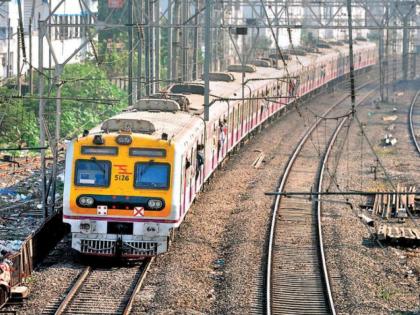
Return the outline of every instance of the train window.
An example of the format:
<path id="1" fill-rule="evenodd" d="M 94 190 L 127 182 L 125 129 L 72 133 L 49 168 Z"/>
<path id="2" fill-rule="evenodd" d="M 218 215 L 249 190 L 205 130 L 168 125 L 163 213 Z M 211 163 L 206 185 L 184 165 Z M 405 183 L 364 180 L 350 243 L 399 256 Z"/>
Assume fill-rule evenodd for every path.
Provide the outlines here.
<path id="1" fill-rule="evenodd" d="M 129 154 L 130 156 L 147 157 L 159 157 L 163 158 L 166 157 L 166 150 L 162 149 L 144 148 L 130 148 L 129 150 Z"/>
<path id="2" fill-rule="evenodd" d="M 134 186 L 135 188 L 150 189 L 169 189 L 170 169 L 170 165 L 166 163 L 156 163 L 152 161 L 147 162 L 140 162 L 135 164 L 135 171 Z"/>
<path id="3" fill-rule="evenodd" d="M 102 160 L 90 159 L 92 160 L 77 160 L 75 170 L 76 173 L 75 178 L 75 185 L 79 186 L 100 187 L 109 187 L 111 168 L 111 162 Z"/>

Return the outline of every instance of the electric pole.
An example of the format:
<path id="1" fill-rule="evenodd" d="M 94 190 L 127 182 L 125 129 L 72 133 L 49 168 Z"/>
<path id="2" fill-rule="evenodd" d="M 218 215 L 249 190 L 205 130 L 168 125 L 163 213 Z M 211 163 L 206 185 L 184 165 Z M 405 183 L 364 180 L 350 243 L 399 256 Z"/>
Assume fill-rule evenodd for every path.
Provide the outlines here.
<path id="1" fill-rule="evenodd" d="M 205 15 L 205 22 L 204 35 L 205 45 L 204 68 L 204 120 L 207 121 L 209 120 L 209 77 L 211 57 L 211 18 L 212 4 L 212 0 L 206 0 Z"/>
<path id="2" fill-rule="evenodd" d="M 355 92 L 354 64 L 353 47 L 352 21 L 352 15 L 351 0 L 347 0 L 348 21 L 349 43 L 349 50 L 350 72 L 350 78 L 351 100 L 351 105 L 353 116 L 355 112 L 356 97 Z"/>
<path id="3" fill-rule="evenodd" d="M 132 0 L 128 0 L 128 25 L 129 23 L 128 30 L 128 48 L 129 52 L 128 63 L 128 104 L 130 107 L 133 103 L 133 5 Z"/>
<path id="4" fill-rule="evenodd" d="M 38 82 L 39 104 L 39 115 L 40 137 L 40 146 L 41 148 L 45 147 L 45 131 L 44 116 L 45 106 L 44 91 L 45 85 L 43 73 L 44 69 L 43 64 L 43 56 L 44 52 L 43 45 L 43 40 L 46 32 L 46 28 L 45 21 L 41 21 L 39 14 L 38 23 L 38 67 L 40 75 L 38 75 Z M 45 149 L 41 149 L 41 188 L 42 208 L 44 220 L 48 217 L 48 210 L 46 206 L 46 180 L 45 157 Z"/>
<path id="5" fill-rule="evenodd" d="M 160 6 L 159 1 L 155 1 L 154 6 L 154 15 L 155 33 L 154 37 L 155 47 L 155 63 L 154 61 L 155 69 L 155 74 L 154 81 L 155 79 L 154 90 L 155 93 L 159 92 L 160 88 L 160 81 L 159 83 L 160 77 Z"/>

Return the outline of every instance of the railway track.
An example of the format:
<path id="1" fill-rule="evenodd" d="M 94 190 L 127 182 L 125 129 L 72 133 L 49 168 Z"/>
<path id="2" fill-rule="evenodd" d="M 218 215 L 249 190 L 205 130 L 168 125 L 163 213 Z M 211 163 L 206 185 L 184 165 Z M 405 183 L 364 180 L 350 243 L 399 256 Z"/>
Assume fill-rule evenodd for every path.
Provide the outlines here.
<path id="1" fill-rule="evenodd" d="M 50 307 L 44 310 L 43 314 L 54 314 L 58 315 L 65 314 L 120 314 L 125 315 L 130 314 L 134 299 L 140 289 L 148 271 L 154 259 L 150 258 L 143 261 L 140 266 L 130 267 L 106 268 L 96 268 L 88 266 L 81 272 L 78 278 L 68 292 L 65 298 L 54 307 Z"/>
<path id="2" fill-rule="evenodd" d="M 283 198 L 277 194 L 275 201 L 270 230 L 267 262 L 266 291 L 266 314 L 335 314 L 335 310 L 331 292 L 323 248 L 320 214 L 321 204 L 318 197 L 313 200 Z M 334 120 L 326 121 L 325 130 L 319 130 L 321 119 L 317 120 L 305 133 L 296 147 L 287 163 L 279 184 L 277 192 L 296 191 L 310 191 L 315 187 L 315 189 L 322 189 L 323 174 L 330 150 L 341 128 L 348 119 L 344 118 L 337 126 Z M 313 163 L 314 143 L 314 133 L 319 151 L 320 164 Z M 347 96 L 330 107 L 322 116 L 326 116 L 344 102 Z M 374 91 L 371 91 L 359 100 L 357 105 L 361 104 Z M 357 88 L 359 90 L 367 86 L 369 82 Z M 327 133 L 331 136 L 327 142 Z"/>
<path id="3" fill-rule="evenodd" d="M 419 155 L 420 153 L 420 146 L 417 140 L 417 137 L 415 131 L 413 119 L 413 112 L 418 99 L 420 94 L 420 91 L 418 91 L 415 95 L 412 101 L 410 106 L 409 113 L 408 117 L 410 134 L 414 145 L 418 153 Z"/>

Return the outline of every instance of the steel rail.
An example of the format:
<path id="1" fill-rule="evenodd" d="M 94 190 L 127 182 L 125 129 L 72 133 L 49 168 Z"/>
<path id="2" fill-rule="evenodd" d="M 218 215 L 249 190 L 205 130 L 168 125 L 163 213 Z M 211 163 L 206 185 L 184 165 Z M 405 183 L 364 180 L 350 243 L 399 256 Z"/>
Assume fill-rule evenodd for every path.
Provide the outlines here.
<path id="1" fill-rule="evenodd" d="M 336 128 L 334 132 L 329 141 L 328 146 L 325 151 L 322 161 L 320 170 L 318 178 L 317 191 L 318 192 L 316 200 L 315 199 L 316 205 L 318 225 L 319 248 L 321 256 L 322 267 L 325 281 L 325 284 L 328 296 L 329 303 L 333 314 L 335 315 L 335 309 L 329 280 L 329 275 L 325 257 L 324 244 L 322 232 L 321 211 L 322 213 L 322 198 L 321 194 L 323 187 L 323 181 L 324 177 L 325 169 L 329 160 L 330 154 L 340 132 L 345 123 L 349 120 L 349 116 L 344 118 Z M 358 102 L 357 106 L 361 104 L 373 91 L 367 94 L 362 100 Z"/>
<path id="2" fill-rule="evenodd" d="M 328 268 L 327 267 L 324 249 L 324 244 L 322 232 L 321 214 L 322 208 L 322 204 L 321 195 L 318 194 L 316 201 L 315 200 L 316 206 L 318 224 L 317 224 L 319 243 L 319 250 L 321 255 L 321 259 L 323 274 L 324 284 L 326 288 L 331 312 L 335 315 L 336 314 L 335 309 L 329 278 Z M 328 162 L 331 151 L 342 128 L 344 124 L 348 119 L 348 117 L 345 117 L 336 128 L 330 140 L 327 148 L 324 154 L 323 161 L 322 159 L 321 167 L 318 178 L 317 191 L 320 192 L 322 191 L 322 186 L 324 177 L 324 173 L 326 166 Z"/>
<path id="3" fill-rule="evenodd" d="M 266 275 L 266 284 L 265 288 L 266 294 L 266 314 L 271 315 L 271 310 L 272 306 L 271 299 L 271 289 L 272 281 L 271 277 L 275 230 L 276 224 L 276 220 L 281 198 L 281 195 L 276 195 L 275 201 L 271 219 L 268 249 Z M 276 192 L 283 193 L 284 191 L 284 187 L 288 178 L 293 165 L 307 140 L 323 119 L 317 119 L 313 125 L 306 131 L 292 153 L 287 163 Z M 334 104 L 323 113 L 322 116 L 327 116 L 331 111 L 349 98 L 348 94 Z M 356 88 L 359 90 L 365 87 L 375 81 L 371 80 Z M 329 298 L 330 308 L 333 314 L 335 314 L 334 305 L 332 304 L 332 299 Z M 362 103 L 372 92 L 370 92 L 358 102 L 358 104 Z M 328 283 L 328 278 L 324 280 Z"/>
<path id="4" fill-rule="evenodd" d="M 413 119 L 413 113 L 414 107 L 417 101 L 419 94 L 420 96 L 420 91 L 418 91 L 414 97 L 412 102 L 410 106 L 409 115 L 408 120 L 409 118 L 409 126 L 411 137 L 415 147 L 416 147 L 417 152 L 420 154 L 420 146 L 417 140 L 417 139 L 414 128 Z"/>
<path id="5" fill-rule="evenodd" d="M 69 292 L 56 310 L 55 315 L 59 315 L 64 314 L 64 313 L 77 293 L 78 293 L 84 282 L 90 274 L 92 270 L 90 266 L 87 266 L 82 272 L 79 276 L 77 280 L 72 287 Z"/>
<path id="6" fill-rule="evenodd" d="M 144 282 L 147 273 L 150 267 L 154 260 L 154 257 L 145 260 L 138 269 L 138 274 L 134 281 L 130 283 L 131 285 L 129 292 L 126 296 L 126 299 L 123 295 L 121 298 L 122 311 L 117 313 L 119 314 L 126 315 L 130 314 L 134 303 L 135 297 L 140 290 Z M 88 266 L 81 272 L 76 282 L 72 286 L 70 290 L 64 299 L 54 313 L 56 315 L 60 315 L 69 313 L 72 314 L 71 307 L 73 303 L 78 297 L 77 297 L 81 292 L 83 287 L 89 277 L 96 270 Z M 86 314 L 90 313 L 94 310 L 88 309 L 90 310 L 86 310 Z M 98 301 L 98 305 L 101 305 L 100 301 Z M 113 285 L 110 282 L 109 285 Z M 103 298 L 107 298 L 104 295 Z"/>
<path id="7" fill-rule="evenodd" d="M 143 270 L 139 277 L 127 303 L 122 314 L 125 315 L 129 315 L 131 312 L 135 297 L 140 290 L 146 277 L 146 275 L 148 271 L 154 260 L 154 256 L 153 258 L 148 259 L 144 265 Z"/>

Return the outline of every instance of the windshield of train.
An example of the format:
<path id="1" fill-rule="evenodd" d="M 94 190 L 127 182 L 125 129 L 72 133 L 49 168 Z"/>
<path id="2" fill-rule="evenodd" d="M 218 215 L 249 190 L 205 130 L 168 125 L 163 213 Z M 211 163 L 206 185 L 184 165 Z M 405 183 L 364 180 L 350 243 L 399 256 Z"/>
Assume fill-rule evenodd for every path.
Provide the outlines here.
<path id="1" fill-rule="evenodd" d="M 110 178 L 111 163 L 109 161 L 97 160 L 76 160 L 76 169 L 75 184 L 78 186 L 103 187 L 109 186 Z"/>
<path id="2" fill-rule="evenodd" d="M 135 182 L 134 186 L 137 188 L 150 189 L 169 189 L 169 184 L 170 168 L 169 164 L 149 162 L 141 162 L 136 164 L 135 169 Z"/>

